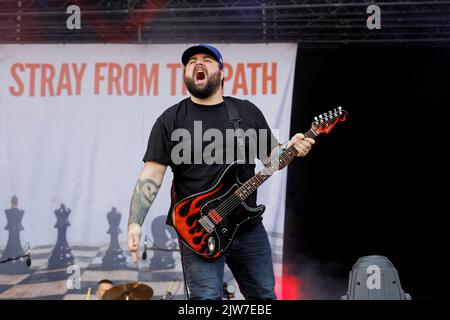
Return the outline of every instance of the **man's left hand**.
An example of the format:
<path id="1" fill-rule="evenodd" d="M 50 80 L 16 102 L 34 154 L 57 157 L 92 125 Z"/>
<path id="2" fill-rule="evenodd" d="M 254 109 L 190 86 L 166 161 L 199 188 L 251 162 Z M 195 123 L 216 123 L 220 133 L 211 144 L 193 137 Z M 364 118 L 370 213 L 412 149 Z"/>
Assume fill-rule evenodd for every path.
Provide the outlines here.
<path id="1" fill-rule="evenodd" d="M 292 145 L 294 145 L 294 146 L 297 151 L 296 157 L 303 157 L 307 155 L 315 141 L 315 140 L 311 138 L 307 138 L 301 133 L 296 133 L 298 134 L 294 135 L 288 143 L 288 147 Z"/>

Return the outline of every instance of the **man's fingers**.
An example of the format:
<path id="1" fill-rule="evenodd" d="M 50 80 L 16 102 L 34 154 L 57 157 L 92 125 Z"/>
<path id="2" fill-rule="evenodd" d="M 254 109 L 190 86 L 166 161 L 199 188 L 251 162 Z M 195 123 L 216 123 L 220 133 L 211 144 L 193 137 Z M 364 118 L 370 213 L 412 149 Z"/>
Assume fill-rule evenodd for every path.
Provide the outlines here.
<path id="1" fill-rule="evenodd" d="M 315 142 L 316 141 L 312 138 L 308 138 L 303 135 L 304 134 L 299 133 L 295 135 L 294 135 L 292 139 L 291 140 L 292 142 L 296 142 L 305 141 L 309 142 L 310 144 L 314 144 Z"/>
<path id="2" fill-rule="evenodd" d="M 304 146 L 300 145 L 294 145 L 294 146 L 298 153 L 297 155 L 299 156 L 303 156 L 307 154 L 308 150 Z"/>
<path id="3" fill-rule="evenodd" d="M 128 246 L 130 250 L 134 250 L 133 249 L 136 245 L 135 235 L 134 234 L 130 232 L 128 235 Z"/>
<path id="4" fill-rule="evenodd" d="M 301 140 L 305 138 L 303 134 L 301 133 L 297 133 L 294 137 L 297 141 L 297 139 Z"/>
<path id="5" fill-rule="evenodd" d="M 138 262 L 139 252 L 139 244 L 140 236 L 137 234 L 131 231 L 128 234 L 128 246 L 132 256 L 132 258 L 135 263 Z"/>
<path id="6" fill-rule="evenodd" d="M 136 251 L 131 251 L 131 255 L 132 255 L 133 262 L 137 263 L 139 258 L 137 257 L 139 257 L 139 253 L 138 250 L 134 250 Z"/>
<path id="7" fill-rule="evenodd" d="M 300 142 L 296 142 L 294 145 L 294 146 L 298 152 L 298 156 L 305 156 L 310 150 L 312 146 L 312 144 L 306 140 L 301 140 Z"/>
<path id="8" fill-rule="evenodd" d="M 136 263 L 138 261 L 139 253 L 138 243 L 136 242 L 137 243 L 132 243 L 132 244 L 129 248 L 134 262 Z"/>
<path id="9" fill-rule="evenodd" d="M 297 151 L 297 156 L 303 157 L 304 156 L 309 152 L 315 142 L 315 140 L 314 139 L 305 137 L 303 133 L 298 133 L 293 136 L 291 140 L 289 141 L 288 146 L 294 145 L 294 146 Z"/>
<path id="10" fill-rule="evenodd" d="M 306 151 L 310 150 L 312 146 L 310 143 L 304 140 L 300 141 L 302 142 L 296 142 L 295 145 L 296 146 Z"/>

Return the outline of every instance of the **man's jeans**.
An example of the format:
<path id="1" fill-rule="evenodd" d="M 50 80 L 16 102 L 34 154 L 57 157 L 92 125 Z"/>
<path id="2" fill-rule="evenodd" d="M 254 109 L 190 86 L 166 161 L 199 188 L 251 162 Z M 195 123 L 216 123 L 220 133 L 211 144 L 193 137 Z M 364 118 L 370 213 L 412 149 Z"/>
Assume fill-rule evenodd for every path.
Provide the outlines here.
<path id="1" fill-rule="evenodd" d="M 232 272 L 239 286 L 241 292 L 246 299 L 256 300 L 269 299 L 276 299 L 274 288 L 275 284 L 270 245 L 267 233 L 261 221 L 257 226 L 247 233 L 236 235 L 233 241 L 223 256 L 216 260 L 208 261 L 199 256 L 180 241 L 180 246 L 185 277 L 189 292 L 189 299 L 221 299 L 223 295 L 223 287 L 224 265 L 226 263 Z"/>

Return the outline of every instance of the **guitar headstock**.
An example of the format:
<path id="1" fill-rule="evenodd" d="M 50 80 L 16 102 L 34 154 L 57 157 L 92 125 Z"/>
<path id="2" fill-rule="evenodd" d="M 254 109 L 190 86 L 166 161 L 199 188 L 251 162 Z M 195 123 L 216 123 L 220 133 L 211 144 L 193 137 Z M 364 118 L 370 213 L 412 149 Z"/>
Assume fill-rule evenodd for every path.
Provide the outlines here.
<path id="1" fill-rule="evenodd" d="M 314 118 L 314 122 L 312 123 L 311 128 L 315 133 L 317 135 L 324 133 L 329 133 L 333 128 L 339 121 L 345 121 L 348 113 L 339 106 L 332 111 L 326 112 Z"/>

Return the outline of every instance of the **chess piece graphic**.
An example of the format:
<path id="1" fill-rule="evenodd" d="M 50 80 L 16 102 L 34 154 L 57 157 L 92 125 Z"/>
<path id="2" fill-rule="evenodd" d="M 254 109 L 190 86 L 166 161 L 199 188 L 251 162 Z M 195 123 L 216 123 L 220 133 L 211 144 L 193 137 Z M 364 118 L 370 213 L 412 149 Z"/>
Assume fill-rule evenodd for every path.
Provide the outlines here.
<path id="1" fill-rule="evenodd" d="M 7 243 L 0 259 L 2 261 L 12 258 L 24 255 L 25 253 L 21 244 L 20 233 L 24 229 L 21 222 L 25 211 L 18 209 L 18 199 L 16 195 L 14 195 L 11 200 L 11 208 L 5 210 L 7 220 L 7 224 L 5 228 L 9 233 Z M 30 269 L 26 265 L 26 258 L 24 257 L 19 259 L 0 264 L 0 273 L 15 274 L 23 274 L 30 273 Z"/>
<path id="2" fill-rule="evenodd" d="M 153 237 L 154 246 L 156 250 L 153 250 L 153 255 L 149 262 L 149 266 L 150 270 L 154 270 L 171 269 L 175 268 L 175 260 L 173 256 L 174 253 L 173 250 L 177 249 L 178 245 L 177 239 L 177 235 L 174 229 L 166 225 L 166 216 L 158 216 L 152 221 L 151 230 Z"/>
<path id="3" fill-rule="evenodd" d="M 67 229 L 70 225 L 68 217 L 72 211 L 63 204 L 61 204 L 60 208 L 54 211 L 57 221 L 54 227 L 57 228 L 57 240 L 54 248 L 50 257 L 48 261 L 48 268 L 51 269 L 64 268 L 74 263 L 74 257 L 68 244 L 66 235 Z"/>
<path id="4" fill-rule="evenodd" d="M 126 259 L 120 246 L 118 237 L 121 232 L 119 226 L 121 219 L 121 213 L 117 211 L 116 207 L 112 207 L 111 211 L 107 213 L 107 219 L 110 226 L 107 232 L 110 236 L 110 243 L 105 255 L 102 260 L 102 269 L 109 270 L 120 268 L 126 268 Z"/>

